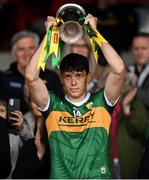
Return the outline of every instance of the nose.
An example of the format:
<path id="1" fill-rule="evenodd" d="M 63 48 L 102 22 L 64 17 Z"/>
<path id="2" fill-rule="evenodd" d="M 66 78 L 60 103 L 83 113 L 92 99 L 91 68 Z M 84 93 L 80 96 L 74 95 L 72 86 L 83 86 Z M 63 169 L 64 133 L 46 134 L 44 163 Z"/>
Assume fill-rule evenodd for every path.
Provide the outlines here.
<path id="1" fill-rule="evenodd" d="M 76 78 L 74 77 L 71 78 L 71 83 L 72 85 L 76 85 Z"/>
<path id="2" fill-rule="evenodd" d="M 25 49 L 24 53 L 27 57 L 28 56 L 32 54 L 34 53 L 29 49 Z"/>

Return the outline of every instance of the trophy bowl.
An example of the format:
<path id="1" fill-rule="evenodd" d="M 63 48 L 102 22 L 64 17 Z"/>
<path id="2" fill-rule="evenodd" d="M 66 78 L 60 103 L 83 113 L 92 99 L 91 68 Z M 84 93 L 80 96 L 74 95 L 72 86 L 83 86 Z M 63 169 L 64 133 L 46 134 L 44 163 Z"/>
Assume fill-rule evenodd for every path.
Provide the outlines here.
<path id="1" fill-rule="evenodd" d="M 82 37 L 83 33 L 82 24 L 83 26 L 84 20 L 79 20 L 83 17 L 86 16 L 86 12 L 85 11 L 80 5 L 72 3 L 68 3 L 61 6 L 56 13 L 56 16 L 61 19 L 64 23 L 59 27 L 60 36 L 63 41 L 69 44 L 71 44 L 75 42 L 80 38 Z"/>

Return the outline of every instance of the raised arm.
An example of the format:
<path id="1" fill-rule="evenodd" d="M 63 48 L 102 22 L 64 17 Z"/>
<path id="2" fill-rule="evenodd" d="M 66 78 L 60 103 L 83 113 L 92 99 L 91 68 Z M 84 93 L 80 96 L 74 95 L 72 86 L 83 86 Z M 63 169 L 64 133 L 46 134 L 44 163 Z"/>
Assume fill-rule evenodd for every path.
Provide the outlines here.
<path id="1" fill-rule="evenodd" d="M 122 90 L 125 76 L 125 66 L 122 59 L 121 58 L 111 45 L 108 43 L 102 43 L 102 45 L 101 49 L 107 61 L 110 66 L 110 72 L 106 80 L 105 87 L 105 92 L 108 99 L 111 103 L 114 103 L 120 95 Z"/>
<path id="2" fill-rule="evenodd" d="M 36 104 L 36 105 L 42 109 L 47 105 L 48 101 L 48 91 L 44 83 L 40 77 L 39 78 L 40 69 L 37 68 L 38 62 L 39 57 L 42 46 L 42 41 L 40 45 L 33 55 L 26 69 L 25 77 L 26 79 L 27 84 L 29 88 L 30 93 L 33 100 Z M 51 17 L 47 17 L 47 19 L 45 23 L 46 29 L 54 25 L 56 25 L 55 18 Z"/>
<path id="3" fill-rule="evenodd" d="M 125 66 L 122 59 L 121 58 L 112 46 L 107 42 L 102 42 L 100 47 L 102 52 L 110 67 L 110 72 L 106 80 L 105 87 L 105 92 L 108 99 L 111 103 L 114 103 L 120 95 L 122 90 L 124 81 L 125 73 Z M 97 18 L 96 18 L 89 14 L 86 18 L 85 24 L 89 22 L 94 29 L 96 30 L 96 24 Z"/>

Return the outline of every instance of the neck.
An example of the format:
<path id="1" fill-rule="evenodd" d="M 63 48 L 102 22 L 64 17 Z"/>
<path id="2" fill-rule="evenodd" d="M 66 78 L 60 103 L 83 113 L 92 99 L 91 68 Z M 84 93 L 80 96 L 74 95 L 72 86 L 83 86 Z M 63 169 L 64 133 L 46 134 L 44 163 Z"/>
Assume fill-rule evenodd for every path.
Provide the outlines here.
<path id="1" fill-rule="evenodd" d="M 85 103 L 89 98 L 91 94 L 88 92 L 87 92 L 86 96 L 83 98 L 79 100 L 77 98 L 77 101 L 74 101 L 74 99 L 70 99 L 66 94 L 65 98 L 66 100 L 77 106 L 79 106 Z"/>
<path id="2" fill-rule="evenodd" d="M 86 98 L 87 92 L 86 93 L 82 95 L 82 96 L 78 98 L 79 97 L 74 98 L 76 97 L 70 97 L 72 96 L 66 95 L 66 96 L 70 101 L 75 102 L 80 102 Z"/>
<path id="3" fill-rule="evenodd" d="M 23 69 L 19 66 L 17 64 L 17 68 L 20 73 L 24 76 L 25 72 L 25 69 Z"/>

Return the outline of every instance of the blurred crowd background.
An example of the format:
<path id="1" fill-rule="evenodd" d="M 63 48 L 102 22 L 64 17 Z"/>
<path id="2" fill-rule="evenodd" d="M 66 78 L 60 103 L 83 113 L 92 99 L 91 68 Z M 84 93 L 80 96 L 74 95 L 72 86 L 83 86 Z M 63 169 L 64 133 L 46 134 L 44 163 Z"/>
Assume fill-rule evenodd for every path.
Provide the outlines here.
<path id="1" fill-rule="evenodd" d="M 98 18 L 97 26 L 99 31 L 103 36 L 116 50 L 119 53 L 127 67 L 127 73 L 122 94 L 116 106 L 112 115 L 112 122 L 110 131 L 109 152 L 112 171 L 112 176 L 117 179 L 121 179 L 149 178 L 149 98 L 149 4 L 149 0 L 0 0 L 0 88 L 1 92 L 0 103 L 0 121 L 5 123 L 0 123 L 0 170 L 0 178 L 11 177 L 22 179 L 44 179 L 48 178 L 49 171 L 49 162 L 44 161 L 44 159 L 49 160 L 49 151 L 46 140 L 47 140 L 46 130 L 42 124 L 42 117 L 30 96 L 29 90 L 25 81 L 25 73 L 26 67 L 32 56 L 39 44 L 39 36 L 41 41 L 46 32 L 44 25 L 47 15 L 56 17 L 56 12 L 63 4 L 70 3 L 75 3 L 81 5 L 85 10 L 87 15 L 89 13 Z M 66 43 L 63 44 L 64 55 L 68 52 L 78 53 L 86 56 L 89 60 L 92 78 L 87 87 L 89 92 L 95 92 L 104 85 L 110 69 L 100 51 L 98 62 L 99 66 L 95 63 L 89 42 L 88 36 L 84 36 L 76 42 L 68 47 Z M 50 60 L 45 72 L 40 71 L 40 76 L 47 86 L 48 90 L 52 90 L 60 97 L 64 96 L 64 90 L 60 81 L 58 69 L 51 70 Z M 8 112 L 7 101 L 11 98 L 18 98 L 20 101 L 20 110 L 17 114 L 17 124 L 11 124 L 7 128 L 7 116 Z M 37 150 L 42 151 L 42 157 L 38 155 Z M 5 129 L 1 126 L 5 124 Z M 39 160 L 37 164 L 35 160 Z M 8 163 L 11 162 L 12 167 Z M 42 127 L 39 133 L 40 126 Z M 35 156 L 35 159 L 30 158 Z M 23 145 L 27 142 L 27 145 Z M 28 32 L 31 31 L 36 33 Z"/>
<path id="2" fill-rule="evenodd" d="M 145 32 L 149 32 L 149 0 L 86 0 L 81 0 L 83 1 L 75 0 L 71 1 L 71 0 L 18 0 L 0 0 L 0 22 L 1 26 L 0 31 L 0 37 L 1 41 L 0 46 L 0 69 L 6 69 L 8 66 L 11 60 L 9 53 L 11 44 L 10 42 L 12 37 L 14 33 L 25 29 L 34 31 L 40 35 L 41 40 L 45 33 L 45 29 L 43 27 L 44 22 L 47 15 L 51 15 L 55 16 L 56 12 L 60 6 L 66 3 L 77 3 L 85 9 L 87 13 L 90 13 L 96 16 L 100 19 L 98 23 L 100 32 L 104 35 L 106 39 L 110 42 L 123 57 L 124 61 L 127 63 L 131 63 L 132 59 L 129 53 L 129 49 L 132 36 L 139 31 Z"/>

